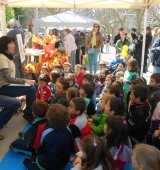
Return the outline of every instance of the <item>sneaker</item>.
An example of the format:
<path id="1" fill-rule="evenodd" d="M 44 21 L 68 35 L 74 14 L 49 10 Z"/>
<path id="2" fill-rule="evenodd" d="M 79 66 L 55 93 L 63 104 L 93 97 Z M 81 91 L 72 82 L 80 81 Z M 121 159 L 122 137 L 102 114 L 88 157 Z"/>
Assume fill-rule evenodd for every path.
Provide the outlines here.
<path id="1" fill-rule="evenodd" d="M 9 145 L 9 150 L 14 153 L 16 153 L 11 145 Z"/>
<path id="2" fill-rule="evenodd" d="M 33 115 L 25 113 L 24 112 L 23 118 L 29 122 L 31 125 L 34 121 L 34 119 Z"/>
<path id="3" fill-rule="evenodd" d="M 24 139 L 24 133 L 23 132 L 19 132 L 18 135 L 21 139 Z"/>

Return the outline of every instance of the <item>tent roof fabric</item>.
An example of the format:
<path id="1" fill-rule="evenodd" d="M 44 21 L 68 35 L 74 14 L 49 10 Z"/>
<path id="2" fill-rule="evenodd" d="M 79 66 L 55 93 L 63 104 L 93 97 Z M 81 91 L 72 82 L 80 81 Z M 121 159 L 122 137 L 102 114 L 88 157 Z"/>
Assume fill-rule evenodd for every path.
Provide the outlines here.
<path id="1" fill-rule="evenodd" d="M 136 9 L 145 8 L 146 6 L 150 8 L 156 6 L 160 4 L 160 0 L 0 0 L 0 4 L 4 4 L 9 7 L 29 7 L 38 8 L 36 7 L 43 8 L 83 8 L 129 8 Z"/>
<path id="2" fill-rule="evenodd" d="M 92 27 L 95 22 L 100 22 L 80 15 L 74 13 L 70 11 L 68 11 L 66 12 L 50 16 L 48 16 L 46 17 L 33 20 L 33 24 L 36 26 L 42 27 L 41 26 L 51 27 L 55 26 L 53 27 Z"/>

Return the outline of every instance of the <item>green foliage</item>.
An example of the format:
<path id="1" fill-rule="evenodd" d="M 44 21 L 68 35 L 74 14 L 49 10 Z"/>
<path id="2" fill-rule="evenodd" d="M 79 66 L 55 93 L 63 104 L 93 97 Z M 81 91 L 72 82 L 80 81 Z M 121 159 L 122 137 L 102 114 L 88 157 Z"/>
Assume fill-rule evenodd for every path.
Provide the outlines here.
<path id="1" fill-rule="evenodd" d="M 18 21 L 18 15 L 25 15 L 24 14 L 24 12 L 25 8 L 13 8 L 15 13 L 15 17 Z M 20 24 L 22 24 L 24 20 L 24 17 L 21 17 L 19 16 L 19 20 Z"/>
<path id="2" fill-rule="evenodd" d="M 6 25 L 8 25 L 8 21 L 13 18 L 15 18 L 15 12 L 13 8 L 9 7 L 7 7 L 6 10 Z"/>

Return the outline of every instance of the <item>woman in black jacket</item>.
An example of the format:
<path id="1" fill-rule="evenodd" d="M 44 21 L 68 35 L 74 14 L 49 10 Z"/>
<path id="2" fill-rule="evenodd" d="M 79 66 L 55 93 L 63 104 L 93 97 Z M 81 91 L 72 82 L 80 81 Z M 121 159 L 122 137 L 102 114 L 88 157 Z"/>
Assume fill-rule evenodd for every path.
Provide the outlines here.
<path id="1" fill-rule="evenodd" d="M 146 36 L 145 49 L 144 62 L 143 69 L 143 73 L 146 73 L 147 69 L 147 62 L 148 50 L 151 44 L 152 40 L 151 28 L 148 26 L 146 28 Z M 138 44 L 136 46 L 136 54 L 135 58 L 138 62 L 138 65 L 141 70 L 142 51 L 143 39 L 143 35 L 140 34 L 138 37 Z"/>

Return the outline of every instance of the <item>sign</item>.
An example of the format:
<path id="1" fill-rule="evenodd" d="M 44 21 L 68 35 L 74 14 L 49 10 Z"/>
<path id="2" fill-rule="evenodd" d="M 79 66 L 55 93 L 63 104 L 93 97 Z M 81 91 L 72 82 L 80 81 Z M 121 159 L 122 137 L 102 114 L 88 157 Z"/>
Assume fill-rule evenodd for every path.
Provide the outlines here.
<path id="1" fill-rule="evenodd" d="M 21 61 L 21 62 L 25 61 L 25 59 L 24 46 L 22 41 L 22 37 L 21 34 L 17 34 L 16 37 L 17 35 L 17 41 L 20 55 Z"/>

